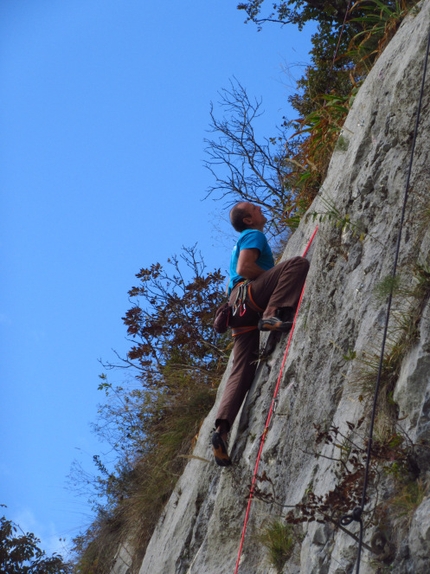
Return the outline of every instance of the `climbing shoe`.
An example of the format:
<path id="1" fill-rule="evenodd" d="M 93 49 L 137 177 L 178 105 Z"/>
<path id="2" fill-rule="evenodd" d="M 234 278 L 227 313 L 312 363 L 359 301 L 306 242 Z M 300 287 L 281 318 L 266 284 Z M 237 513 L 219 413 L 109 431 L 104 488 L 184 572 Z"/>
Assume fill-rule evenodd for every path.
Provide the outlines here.
<path id="1" fill-rule="evenodd" d="M 212 443 L 213 453 L 215 458 L 215 462 L 220 466 L 226 467 L 231 465 L 232 461 L 228 455 L 226 442 L 222 438 L 219 432 L 215 431 L 212 435 Z"/>
<path id="2" fill-rule="evenodd" d="M 259 330 L 264 331 L 275 331 L 279 332 L 286 333 L 290 331 L 293 323 L 291 321 L 283 322 L 280 318 L 274 317 L 266 319 L 260 319 L 258 326 Z"/>

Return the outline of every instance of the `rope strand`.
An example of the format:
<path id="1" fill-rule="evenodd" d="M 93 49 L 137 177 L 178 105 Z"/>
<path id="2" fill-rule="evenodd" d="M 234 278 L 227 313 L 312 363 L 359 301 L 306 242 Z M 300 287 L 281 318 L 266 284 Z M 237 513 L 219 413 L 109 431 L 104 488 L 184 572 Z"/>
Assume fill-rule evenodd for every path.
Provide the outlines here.
<path id="1" fill-rule="evenodd" d="M 362 498 L 360 506 L 354 509 L 352 515 L 343 518 L 346 519 L 351 518 L 350 522 L 355 521 L 360 522 L 360 532 L 357 556 L 357 563 L 356 574 L 359 574 L 361 559 L 361 554 L 363 543 L 364 530 L 361 518 L 365 505 L 369 476 L 370 461 L 372 452 L 373 433 L 375 420 L 376 416 L 377 402 L 379 391 L 388 332 L 388 327 L 392 303 L 394 280 L 396 276 L 403 228 L 411 176 L 421 110 L 430 49 L 430 30 L 429 30 L 420 94 L 411 151 L 400 221 L 400 226 L 398 234 L 394 261 L 393 266 L 391 287 L 387 304 L 387 310 L 384 328 L 383 338 L 376 382 L 374 396 L 368 440 L 366 461 L 364 477 Z"/>

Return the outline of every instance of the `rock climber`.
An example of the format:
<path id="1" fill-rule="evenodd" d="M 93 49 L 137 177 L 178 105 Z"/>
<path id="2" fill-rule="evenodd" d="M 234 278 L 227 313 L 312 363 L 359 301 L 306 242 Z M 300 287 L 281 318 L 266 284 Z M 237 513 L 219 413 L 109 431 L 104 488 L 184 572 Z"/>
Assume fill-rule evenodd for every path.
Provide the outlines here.
<path id="1" fill-rule="evenodd" d="M 212 447 L 216 463 L 220 466 L 230 466 L 232 462 L 228 454 L 227 436 L 250 388 L 256 371 L 259 348 L 259 331 L 275 331 L 286 333 L 291 329 L 294 315 L 309 267 L 309 261 L 302 257 L 295 257 L 275 265 L 273 255 L 263 230 L 267 220 L 259 206 L 248 202 L 239 202 L 230 210 L 230 220 L 233 227 L 240 234 L 232 253 L 230 265 L 230 278 L 228 287 L 229 303 L 233 310 L 229 323 L 234 338 L 233 365 L 221 399 L 216 417 L 215 430 L 212 436 Z"/>

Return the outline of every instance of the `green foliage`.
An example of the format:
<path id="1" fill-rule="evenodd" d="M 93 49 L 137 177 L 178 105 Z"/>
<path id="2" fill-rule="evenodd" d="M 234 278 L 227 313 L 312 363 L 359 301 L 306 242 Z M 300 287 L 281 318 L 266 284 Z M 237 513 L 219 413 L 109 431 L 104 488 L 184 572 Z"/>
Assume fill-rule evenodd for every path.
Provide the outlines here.
<path id="1" fill-rule="evenodd" d="M 375 293 L 379 301 L 383 301 L 390 295 L 398 294 L 400 290 L 400 278 L 398 275 L 394 277 L 392 275 L 386 277 L 379 282 L 375 288 Z"/>
<path id="2" fill-rule="evenodd" d="M 400 372 L 401 362 L 403 358 L 405 349 L 402 343 L 389 345 L 381 362 L 379 353 L 369 354 L 364 354 L 358 358 L 357 379 L 357 383 L 360 387 L 361 394 L 359 396 L 359 400 L 364 402 L 369 401 L 373 398 L 376 384 L 379 375 L 379 386 L 374 433 L 376 442 L 384 443 L 394 432 L 398 415 L 398 410 L 397 406 L 393 400 L 393 391 Z"/>
<path id="3" fill-rule="evenodd" d="M 365 234 L 365 229 L 361 222 L 353 222 L 349 214 L 342 214 L 340 210 L 337 207 L 332 199 L 323 195 L 320 199 L 325 210 L 322 212 L 310 212 L 307 214 L 307 218 L 311 218 L 320 222 L 329 221 L 337 228 L 343 231 L 347 229 L 350 231 L 353 236 L 357 236 L 361 239 L 363 239 Z"/>
<path id="4" fill-rule="evenodd" d="M 346 152 L 349 146 L 349 141 L 347 137 L 345 137 L 341 132 L 335 146 L 335 151 L 340 152 Z"/>
<path id="5" fill-rule="evenodd" d="M 348 349 L 348 351 L 343 355 L 343 359 L 346 361 L 352 361 L 356 359 L 357 355 L 356 351 L 354 350 Z"/>
<path id="6" fill-rule="evenodd" d="M 427 262 L 421 263 L 416 261 L 413 271 L 413 275 L 416 281 L 416 284 L 414 292 L 414 296 L 421 299 L 425 301 L 428 297 L 430 293 L 430 266 Z"/>
<path id="7" fill-rule="evenodd" d="M 415 262 L 403 267 L 395 276 L 384 277 L 375 287 L 375 294 L 378 301 L 385 301 L 390 296 L 392 301 L 390 320 L 382 362 L 379 350 L 381 341 L 374 341 L 374 350 L 370 349 L 363 353 L 357 359 L 357 366 L 355 383 L 361 393 L 359 398 L 364 401 L 373 398 L 376 382 L 379 376 L 379 388 L 375 426 L 375 436 L 377 441 L 384 441 L 393 434 L 398 416 L 398 408 L 393 399 L 394 389 L 400 373 L 402 362 L 406 354 L 419 338 L 419 326 L 422 315 L 422 310 L 430 294 L 430 275 L 427 264 L 419 264 Z"/>
<path id="8" fill-rule="evenodd" d="M 7 574 L 72 574 L 72 569 L 71 565 L 64 562 L 62 556 L 55 553 L 49 558 L 39 546 L 40 540 L 32 533 L 23 533 L 16 524 L 2 516 L 0 519 L 0 572 Z"/>
<path id="9" fill-rule="evenodd" d="M 343 122 L 349 110 L 353 97 L 352 95 L 342 96 L 327 94 L 321 97 L 320 104 L 303 119 L 299 121 L 299 129 L 292 137 L 299 135 L 309 135 L 301 146 L 299 154 L 295 159 L 303 158 L 303 164 L 308 164 L 308 169 L 295 177 L 295 184 L 312 196 L 316 194 L 326 174 L 330 160 L 342 130 Z"/>
<path id="10" fill-rule="evenodd" d="M 423 501 L 428 491 L 428 487 L 423 480 L 417 479 L 419 480 L 409 480 L 405 482 L 401 488 L 399 488 L 395 496 L 390 499 L 389 505 L 392 506 L 397 517 L 409 521 L 417 508 Z"/>
<path id="11" fill-rule="evenodd" d="M 395 459 L 391 464 L 391 468 L 383 468 L 384 472 L 391 476 L 391 487 L 389 491 L 390 496 L 383 498 L 377 508 L 376 515 L 379 528 L 375 532 L 372 538 L 372 547 L 376 550 L 377 560 L 386 564 L 391 563 L 396 553 L 396 547 L 387 541 L 398 539 L 394 534 L 400 530 L 405 531 L 409 527 L 415 512 L 428 494 L 428 483 L 422 478 L 410 473 L 408 467 Z"/>
<path id="12" fill-rule="evenodd" d="M 279 519 L 275 519 L 264 529 L 259 538 L 261 543 L 267 548 L 269 560 L 270 564 L 275 568 L 277 572 L 281 572 L 286 561 L 291 557 L 295 542 L 297 538 L 294 534 L 294 529 L 292 525 L 286 523 Z"/>
<path id="13" fill-rule="evenodd" d="M 389 1 L 373 0 L 360 0 L 354 4 L 351 10 L 351 23 L 358 24 L 362 29 L 352 38 L 349 51 L 349 55 L 357 64 L 362 73 L 368 73 L 376 60 L 382 52 L 397 30 L 400 24 L 409 11 L 412 6 L 416 5 L 416 0 L 393 0 Z"/>
<path id="14" fill-rule="evenodd" d="M 272 4 L 272 11 L 266 15 L 260 16 L 262 8 L 265 4 L 264 0 L 253 0 L 238 4 L 237 8 L 246 12 L 247 16 L 247 21 L 252 21 L 258 25 L 268 22 L 273 22 L 285 25 L 289 23 L 296 24 L 301 29 L 306 22 L 313 21 L 317 21 L 322 26 L 326 26 L 334 28 L 339 28 L 342 24 L 348 11 L 348 3 L 344 0 L 282 0 L 280 2 Z"/>

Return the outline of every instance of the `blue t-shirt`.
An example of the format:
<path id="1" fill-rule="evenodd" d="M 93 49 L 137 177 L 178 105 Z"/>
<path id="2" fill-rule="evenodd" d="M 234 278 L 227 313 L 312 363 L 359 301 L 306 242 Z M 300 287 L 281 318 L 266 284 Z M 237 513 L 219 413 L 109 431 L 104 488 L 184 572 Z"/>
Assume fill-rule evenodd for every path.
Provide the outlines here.
<path id="1" fill-rule="evenodd" d="M 248 229 L 241 232 L 241 233 L 232 253 L 230 265 L 230 278 L 228 292 L 230 293 L 236 283 L 244 279 L 244 278 L 237 274 L 236 270 L 240 251 L 244 249 L 259 249 L 259 255 L 255 263 L 264 270 L 271 269 L 274 265 L 273 254 L 265 236 L 261 231 L 254 229 Z"/>

